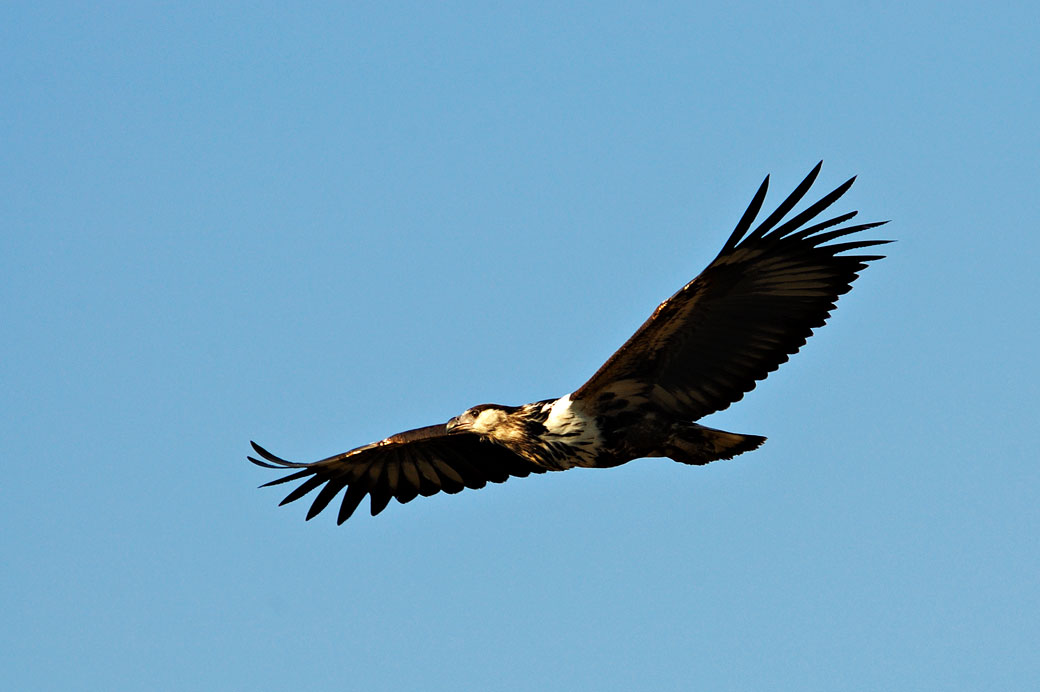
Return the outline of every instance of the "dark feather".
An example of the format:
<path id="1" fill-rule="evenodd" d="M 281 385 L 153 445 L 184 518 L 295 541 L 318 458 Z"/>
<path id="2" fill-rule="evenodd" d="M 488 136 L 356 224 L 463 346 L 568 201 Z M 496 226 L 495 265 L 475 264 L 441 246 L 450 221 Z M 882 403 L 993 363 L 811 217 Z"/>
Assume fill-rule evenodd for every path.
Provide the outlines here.
<path id="1" fill-rule="evenodd" d="M 366 495 L 371 495 L 371 511 L 373 515 L 380 513 L 392 498 L 403 504 L 420 495 L 429 496 L 439 492 L 456 493 L 466 488 L 482 488 L 489 482 L 502 482 L 511 476 L 524 476 L 545 470 L 502 446 L 484 441 L 474 434 L 448 434 L 442 424 L 403 432 L 377 443 L 367 445 L 317 462 L 302 464 L 281 459 L 253 442 L 253 447 L 261 459 L 249 458 L 253 463 L 266 468 L 288 469 L 294 472 L 264 485 L 274 485 L 303 479 L 302 483 L 288 494 L 281 504 L 290 503 L 321 487 L 307 513 L 307 520 L 317 515 L 346 487 L 337 518 L 340 524 L 351 516 Z"/>
<path id="2" fill-rule="evenodd" d="M 353 513 L 357 508 L 367 493 L 367 487 L 359 483 L 349 486 L 344 494 L 338 514 L 337 519 L 337 524 L 343 524 Z"/>
<path id="3" fill-rule="evenodd" d="M 822 167 L 821 160 L 802 181 L 765 221 L 764 221 L 745 239 L 745 243 L 762 238 L 802 199 L 817 177 Z"/>
<path id="4" fill-rule="evenodd" d="M 850 179 L 784 223 L 783 218 L 802 200 L 819 172 L 819 164 L 757 229 L 747 232 L 761 207 L 766 183 L 762 186 L 717 258 L 696 278 L 663 303 L 639 329 L 571 398 L 593 400 L 613 386 L 622 388 L 633 397 L 651 401 L 671 414 L 692 421 L 735 403 L 804 344 L 814 329 L 824 324 L 840 295 L 846 293 L 862 268 L 880 255 L 844 255 L 840 253 L 890 242 L 874 239 L 825 245 L 829 241 L 882 225 L 869 223 L 826 231 L 854 217 L 855 211 L 803 228 L 844 194 L 855 180 Z"/>
<path id="5" fill-rule="evenodd" d="M 822 161 L 762 222 L 754 226 L 767 194 L 769 177 L 764 180 L 717 257 L 697 277 L 664 302 L 622 347 L 568 400 L 546 400 L 521 407 L 477 405 L 452 422 L 452 435 L 444 424 L 416 428 L 314 463 L 289 462 L 252 443 L 258 458 L 248 457 L 255 465 L 289 472 L 264 486 L 300 482 L 280 503 L 293 502 L 320 488 L 306 515 L 307 520 L 322 512 L 342 492 L 337 522 L 347 521 L 368 494 L 372 516 L 381 513 L 393 498 L 402 503 L 441 492 L 456 493 L 517 477 L 575 466 L 613 466 L 641 456 L 668 456 L 683 463 L 700 465 L 757 448 L 765 438 L 705 428 L 691 422 L 731 405 L 801 348 L 815 329 L 825 324 L 839 297 L 849 291 L 859 272 L 882 255 L 848 253 L 890 242 L 885 240 L 849 238 L 885 222 L 844 225 L 857 215 L 854 211 L 813 222 L 849 190 L 853 177 L 787 219 L 806 196 L 820 172 Z M 477 430 L 495 442 L 468 431 Z M 553 404 L 563 402 L 562 413 Z"/>

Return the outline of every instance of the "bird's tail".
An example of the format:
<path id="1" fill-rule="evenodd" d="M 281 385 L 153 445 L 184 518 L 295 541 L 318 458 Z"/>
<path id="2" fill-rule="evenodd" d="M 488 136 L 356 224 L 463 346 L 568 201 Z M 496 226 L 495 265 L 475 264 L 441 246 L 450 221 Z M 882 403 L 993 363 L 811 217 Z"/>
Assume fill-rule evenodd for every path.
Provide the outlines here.
<path id="1" fill-rule="evenodd" d="M 694 465 L 703 465 L 716 460 L 730 459 L 742 453 L 758 448 L 767 439 L 761 436 L 733 433 L 707 427 L 692 423 L 677 424 L 666 443 L 665 456 L 682 463 Z"/>

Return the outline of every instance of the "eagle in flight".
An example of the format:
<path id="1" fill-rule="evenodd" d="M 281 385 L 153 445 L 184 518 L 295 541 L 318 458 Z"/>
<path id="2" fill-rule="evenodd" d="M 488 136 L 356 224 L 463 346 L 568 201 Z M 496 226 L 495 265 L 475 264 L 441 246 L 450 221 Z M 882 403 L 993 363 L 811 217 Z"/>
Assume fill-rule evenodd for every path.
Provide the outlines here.
<path id="1" fill-rule="evenodd" d="M 302 481 L 280 504 L 290 503 L 321 487 L 305 518 L 317 516 L 345 488 L 338 512 L 338 524 L 347 520 L 368 494 L 373 517 L 393 498 L 402 503 L 441 492 L 454 493 L 533 474 L 579 467 L 608 468 L 642 457 L 668 457 L 683 464 L 702 465 L 759 448 L 765 437 L 717 430 L 694 422 L 737 401 L 801 347 L 814 329 L 824 325 L 839 296 L 849 291 L 859 272 L 882 255 L 842 253 L 889 242 L 883 239 L 833 241 L 886 223 L 845 224 L 857 214 L 853 211 L 820 221 L 815 220 L 851 187 L 854 177 L 802 211 L 784 220 L 810 188 L 820 171 L 822 161 L 770 215 L 752 229 L 765 198 L 769 178 L 765 179 L 717 257 L 695 278 L 659 306 L 640 328 L 577 390 L 560 398 L 515 406 L 484 404 L 470 408 L 445 423 L 410 430 L 313 463 L 287 462 L 252 442 L 259 459 L 248 457 L 255 465 L 292 472 L 263 486 Z"/>

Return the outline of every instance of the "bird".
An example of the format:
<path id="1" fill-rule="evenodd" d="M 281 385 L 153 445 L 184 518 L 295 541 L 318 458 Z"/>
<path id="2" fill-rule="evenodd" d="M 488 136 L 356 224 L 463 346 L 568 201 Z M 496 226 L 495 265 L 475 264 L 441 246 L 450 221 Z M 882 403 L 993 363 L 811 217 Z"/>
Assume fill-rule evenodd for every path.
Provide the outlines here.
<path id="1" fill-rule="evenodd" d="M 767 438 L 710 428 L 695 422 L 738 401 L 804 345 L 808 337 L 829 318 L 839 296 L 848 292 L 861 271 L 884 255 L 844 253 L 892 242 L 878 239 L 847 239 L 851 235 L 882 225 L 888 221 L 846 225 L 858 212 L 851 211 L 818 221 L 818 217 L 850 189 L 855 176 L 786 220 L 814 183 L 822 167 L 822 160 L 766 218 L 753 228 L 766 196 L 770 177 L 765 178 L 717 256 L 696 277 L 663 302 L 637 330 L 582 386 L 565 396 L 517 406 L 493 404 L 475 405 L 444 423 L 409 430 L 312 463 L 287 462 L 252 441 L 257 457 L 246 457 L 256 465 L 291 472 L 260 487 L 302 481 L 279 504 L 294 502 L 320 487 L 305 517 L 309 520 L 324 510 L 344 488 L 336 523 L 349 519 L 367 494 L 372 517 L 381 513 L 393 498 L 404 505 L 419 496 L 458 492 L 529 475 L 575 468 L 611 468 L 643 457 L 666 457 L 683 464 L 697 466 L 731 458 L 759 447 Z"/>

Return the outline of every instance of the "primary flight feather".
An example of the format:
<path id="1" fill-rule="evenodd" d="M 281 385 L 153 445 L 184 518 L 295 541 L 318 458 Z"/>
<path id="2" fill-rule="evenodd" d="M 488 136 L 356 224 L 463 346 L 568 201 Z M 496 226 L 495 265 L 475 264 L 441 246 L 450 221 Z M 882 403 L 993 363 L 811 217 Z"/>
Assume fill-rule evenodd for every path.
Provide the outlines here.
<path id="1" fill-rule="evenodd" d="M 314 463 L 287 462 L 252 442 L 259 459 L 248 457 L 255 465 L 293 472 L 264 485 L 302 481 L 280 504 L 290 503 L 321 487 L 307 514 L 307 520 L 324 510 L 344 488 L 337 518 L 342 524 L 368 495 L 375 516 L 394 498 L 401 503 L 440 492 L 453 493 L 535 473 L 581 467 L 613 467 L 641 457 L 667 457 L 686 464 L 703 465 L 757 448 L 765 437 L 725 432 L 693 422 L 737 401 L 802 346 L 815 328 L 824 325 L 839 296 L 849 291 L 859 272 L 882 255 L 841 253 L 891 242 L 886 240 L 836 240 L 886 223 L 843 225 L 857 214 L 853 211 L 820 221 L 815 219 L 851 187 L 851 179 L 789 219 L 784 220 L 811 187 L 821 169 L 822 161 L 767 218 L 752 229 L 767 192 L 767 176 L 721 251 L 702 273 L 665 301 L 621 348 L 580 388 L 564 397 L 517 406 L 485 404 L 471 408 L 446 423 L 410 430 Z"/>

